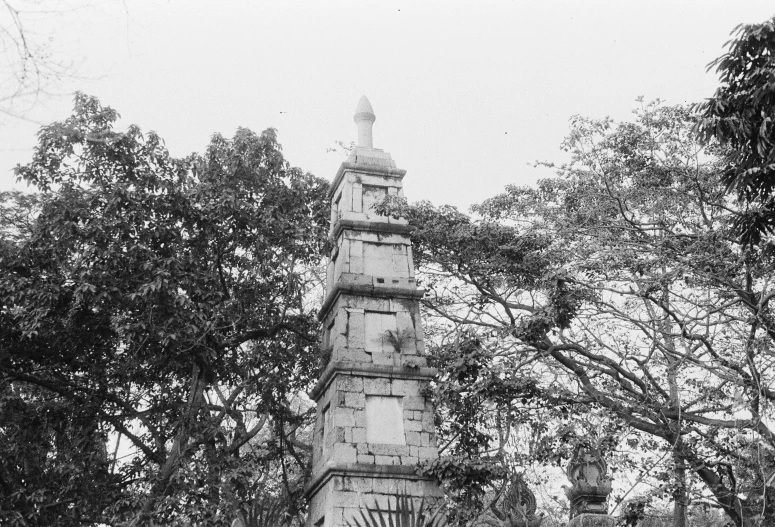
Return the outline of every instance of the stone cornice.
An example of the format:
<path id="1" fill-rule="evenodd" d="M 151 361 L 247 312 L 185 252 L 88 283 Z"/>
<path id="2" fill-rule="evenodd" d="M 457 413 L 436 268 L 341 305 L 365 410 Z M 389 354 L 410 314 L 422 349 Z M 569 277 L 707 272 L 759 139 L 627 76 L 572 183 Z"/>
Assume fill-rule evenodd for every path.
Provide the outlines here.
<path id="1" fill-rule="evenodd" d="M 438 373 L 438 369 L 425 366 L 419 367 L 384 365 L 365 363 L 339 362 L 330 362 L 321 375 L 320 379 L 309 393 L 309 397 L 315 401 L 322 395 L 337 375 L 399 379 L 432 380 Z"/>
<path id="2" fill-rule="evenodd" d="M 338 297 L 342 294 L 358 295 L 379 298 L 395 298 L 419 300 L 424 296 L 425 290 L 414 287 L 397 287 L 389 284 L 381 285 L 376 285 L 372 282 L 358 282 L 360 283 L 336 282 L 333 287 L 332 290 L 328 293 L 318 314 L 318 320 L 324 320 L 330 309 Z"/>
<path id="3" fill-rule="evenodd" d="M 326 466 L 315 476 L 310 481 L 305 488 L 305 497 L 310 500 L 318 490 L 334 476 L 407 479 L 409 480 L 436 481 L 431 477 L 417 474 L 414 466 L 398 465 L 371 465 L 352 463 L 339 463 Z"/>
<path id="4" fill-rule="evenodd" d="M 363 163 L 354 163 L 345 161 L 340 166 L 332 182 L 328 192 L 329 201 L 338 187 L 343 177 L 346 172 L 356 172 L 360 174 L 366 174 L 371 175 L 392 177 L 401 180 L 405 175 L 407 170 L 377 165 L 371 165 Z"/>
<path id="5" fill-rule="evenodd" d="M 342 219 L 338 219 L 332 230 L 333 238 L 337 239 L 343 230 L 349 230 L 393 234 L 409 234 L 417 228 L 409 225 L 377 221 L 365 221 Z"/>

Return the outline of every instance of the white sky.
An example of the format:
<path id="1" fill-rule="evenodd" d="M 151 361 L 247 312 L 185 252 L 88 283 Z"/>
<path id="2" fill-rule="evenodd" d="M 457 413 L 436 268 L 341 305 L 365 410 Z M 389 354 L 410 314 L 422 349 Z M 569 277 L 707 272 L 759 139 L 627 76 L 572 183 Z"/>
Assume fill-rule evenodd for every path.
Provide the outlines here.
<path id="1" fill-rule="evenodd" d="M 719 55 L 733 27 L 742 22 L 762 22 L 775 14 L 772 1 L 534 1 L 530 2 L 392 1 L 177 1 L 93 0 L 86 7 L 62 13 L 51 7 L 70 4 L 48 0 L 49 13 L 32 17 L 36 34 L 52 37 L 52 51 L 78 64 L 78 78 L 65 82 L 60 92 L 85 91 L 122 113 L 121 130 L 131 123 L 159 132 L 174 156 L 203 150 L 214 131 L 230 137 L 239 125 L 258 131 L 276 127 L 287 159 L 294 165 L 331 180 L 343 156 L 327 152 L 337 139 L 348 143 L 357 137 L 352 117 L 359 97 L 366 93 L 375 109 L 374 146 L 390 152 L 400 168 L 408 169 L 404 190 L 410 201 L 423 199 L 464 207 L 498 193 L 507 183 L 530 183 L 542 174 L 527 164 L 536 160 L 563 161 L 559 146 L 573 114 L 628 119 L 639 95 L 672 103 L 696 102 L 711 95 L 717 83 L 715 74 L 705 72 L 706 64 Z M 13 166 L 28 162 L 39 125 L 68 117 L 72 96 L 42 100 L 28 116 L 36 122 L 0 118 L 0 191 L 14 186 Z"/>

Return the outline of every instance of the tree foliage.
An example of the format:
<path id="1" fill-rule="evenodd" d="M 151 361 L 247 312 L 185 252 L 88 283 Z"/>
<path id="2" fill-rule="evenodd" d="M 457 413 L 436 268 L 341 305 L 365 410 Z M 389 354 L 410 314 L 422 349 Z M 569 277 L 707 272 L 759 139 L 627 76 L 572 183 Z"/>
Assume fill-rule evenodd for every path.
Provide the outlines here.
<path id="1" fill-rule="evenodd" d="M 231 140 L 215 134 L 204 154 L 180 159 L 170 156 L 159 137 L 131 125 L 124 133 L 113 130 L 118 114 L 89 96 L 77 95 L 72 117 L 41 129 L 33 161 L 16 169 L 17 175 L 40 192 L 33 198 L 6 194 L 0 250 L 0 524 L 15 525 L 141 524 L 145 523 L 226 525 L 240 505 L 248 502 L 268 470 L 280 470 L 285 494 L 300 493 L 307 448 L 296 435 L 311 418 L 308 408 L 294 397 L 316 379 L 317 368 L 315 303 L 316 271 L 327 233 L 326 183 L 287 164 L 273 129 L 259 135 L 241 128 Z"/>
<path id="2" fill-rule="evenodd" d="M 412 241 L 428 295 L 427 308 L 441 344 L 442 381 L 438 393 L 446 418 L 475 426 L 477 433 L 441 428 L 452 453 L 473 449 L 497 463 L 559 462 L 578 441 L 597 441 L 605 445 L 620 468 L 631 468 L 656 485 L 653 496 L 675 500 L 682 509 L 691 498 L 720 506 L 738 526 L 772 518 L 775 439 L 772 429 L 774 321 L 769 304 L 775 296 L 772 258 L 734 235 L 734 225 L 744 213 L 725 193 L 722 164 L 713 148 L 703 147 L 694 131 L 697 121 L 686 107 L 642 106 L 633 124 L 574 117 L 564 148 L 572 153 L 572 162 L 533 188 L 516 186 L 474 208 L 479 220 L 450 209 L 386 201 L 383 212 L 406 215 L 417 228 Z M 594 424 L 594 415 L 605 416 L 602 426 Z M 471 406 L 457 404 L 465 396 Z"/>
<path id="3" fill-rule="evenodd" d="M 720 86 L 711 98 L 696 106 L 702 116 L 697 126 L 705 142 L 712 139 L 729 148 L 723 181 L 748 203 L 749 207 L 737 220 L 736 226 L 745 241 L 756 244 L 760 243 L 762 235 L 770 233 L 775 229 L 775 112 L 775 17 L 763 23 L 739 26 L 733 31 L 734 37 L 727 44 L 728 51 L 709 65 L 709 69 L 715 68 L 720 78 Z"/>

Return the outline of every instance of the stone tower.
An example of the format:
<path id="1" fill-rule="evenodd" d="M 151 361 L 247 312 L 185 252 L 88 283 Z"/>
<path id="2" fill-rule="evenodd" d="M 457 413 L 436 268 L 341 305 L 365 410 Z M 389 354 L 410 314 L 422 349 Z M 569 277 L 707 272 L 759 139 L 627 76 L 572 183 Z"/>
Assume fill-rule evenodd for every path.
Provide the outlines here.
<path id="1" fill-rule="evenodd" d="M 372 146 L 372 125 L 376 118 L 366 96 L 359 100 L 355 116 L 358 132 L 358 145 L 339 169 L 328 192 L 332 203 L 331 236 L 335 243 L 328 261 L 326 297 L 319 315 L 323 325 L 322 348 L 330 359 L 319 381 L 310 395 L 317 404 L 317 415 L 314 433 L 312 477 L 305 493 L 310 501 L 307 527 L 343 527 L 362 509 L 395 507 L 395 494 L 405 494 L 417 500 L 439 498 L 443 493 L 434 481 L 415 473 L 418 463 L 438 458 L 431 402 L 423 394 L 436 371 L 427 367 L 423 352 L 423 334 L 418 302 L 424 293 L 416 287 L 409 236 L 410 228 L 405 220 L 376 215 L 371 206 L 387 196 L 402 196 L 402 180 L 406 171 L 397 168 L 390 155 Z"/>

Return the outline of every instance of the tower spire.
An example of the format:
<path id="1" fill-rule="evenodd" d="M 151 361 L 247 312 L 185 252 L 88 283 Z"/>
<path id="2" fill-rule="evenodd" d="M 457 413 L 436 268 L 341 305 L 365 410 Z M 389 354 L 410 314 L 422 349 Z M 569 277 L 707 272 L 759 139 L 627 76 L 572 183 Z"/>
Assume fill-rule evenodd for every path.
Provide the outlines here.
<path id="1" fill-rule="evenodd" d="M 367 97 L 364 94 L 360 99 L 356 108 L 354 119 L 358 129 L 358 147 L 373 148 L 372 127 L 376 119 L 373 109 Z"/>

